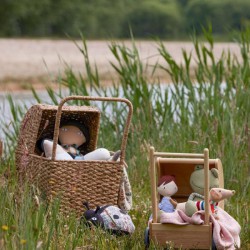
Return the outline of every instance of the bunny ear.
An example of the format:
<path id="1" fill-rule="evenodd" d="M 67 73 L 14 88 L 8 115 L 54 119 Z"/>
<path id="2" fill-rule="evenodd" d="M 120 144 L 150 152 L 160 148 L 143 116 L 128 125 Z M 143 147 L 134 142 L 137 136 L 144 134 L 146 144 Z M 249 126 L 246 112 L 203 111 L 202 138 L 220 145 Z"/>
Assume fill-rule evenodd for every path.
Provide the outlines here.
<path id="1" fill-rule="evenodd" d="M 83 202 L 83 206 L 84 206 L 88 209 L 86 210 L 90 210 L 88 202 Z"/>
<path id="2" fill-rule="evenodd" d="M 97 206 L 95 211 L 95 215 L 100 209 L 100 206 Z"/>

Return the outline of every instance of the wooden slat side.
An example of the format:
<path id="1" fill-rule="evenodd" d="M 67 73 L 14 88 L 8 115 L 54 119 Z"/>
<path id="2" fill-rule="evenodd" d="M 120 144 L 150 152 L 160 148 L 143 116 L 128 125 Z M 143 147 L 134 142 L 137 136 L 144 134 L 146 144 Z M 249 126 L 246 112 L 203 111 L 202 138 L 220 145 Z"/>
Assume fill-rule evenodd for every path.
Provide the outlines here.
<path id="1" fill-rule="evenodd" d="M 212 242 L 212 225 L 185 225 L 183 226 L 171 224 L 151 223 L 150 226 L 150 239 L 161 246 L 167 246 L 167 244 L 173 245 L 177 248 L 185 248 L 191 249 L 189 248 L 200 249 L 210 249 Z"/>
<path id="2" fill-rule="evenodd" d="M 204 158 L 204 155 L 202 154 L 186 153 L 176 153 L 160 152 L 154 152 L 154 156 L 157 157 L 179 157 L 194 158 Z"/>
<path id="3" fill-rule="evenodd" d="M 152 210 L 153 222 L 157 222 L 157 207 L 158 209 L 157 200 L 156 183 L 156 175 L 155 162 L 154 151 L 154 147 L 150 147 L 150 169 L 151 187 L 151 194 Z"/>
<path id="4" fill-rule="evenodd" d="M 209 199 L 209 185 L 210 187 L 209 178 L 209 151 L 206 147 L 204 150 L 204 183 L 204 192 L 205 210 L 205 218 L 204 222 L 207 226 L 209 223 L 209 216 L 210 212 Z"/>

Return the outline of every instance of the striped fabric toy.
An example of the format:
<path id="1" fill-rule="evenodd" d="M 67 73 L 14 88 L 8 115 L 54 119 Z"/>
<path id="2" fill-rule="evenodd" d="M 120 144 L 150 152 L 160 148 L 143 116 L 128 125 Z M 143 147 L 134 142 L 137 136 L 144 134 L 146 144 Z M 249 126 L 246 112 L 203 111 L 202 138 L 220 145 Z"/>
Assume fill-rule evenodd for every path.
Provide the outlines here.
<path id="1" fill-rule="evenodd" d="M 211 210 L 211 212 L 216 214 L 218 209 L 218 202 L 210 201 L 209 202 Z M 205 210 L 205 201 L 196 201 L 196 206 L 198 210 Z"/>

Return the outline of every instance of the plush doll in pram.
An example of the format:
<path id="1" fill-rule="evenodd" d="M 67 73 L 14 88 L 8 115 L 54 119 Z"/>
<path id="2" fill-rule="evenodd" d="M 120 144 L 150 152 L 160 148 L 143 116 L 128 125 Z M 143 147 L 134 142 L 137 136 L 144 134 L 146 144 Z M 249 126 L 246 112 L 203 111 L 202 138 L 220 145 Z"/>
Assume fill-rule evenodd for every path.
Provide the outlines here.
<path id="1" fill-rule="evenodd" d="M 165 212 L 174 212 L 175 206 L 174 206 L 176 202 L 170 197 L 175 194 L 178 190 L 178 188 L 175 181 L 175 177 L 171 175 L 165 175 L 161 177 L 158 183 L 158 188 L 157 186 L 158 193 L 162 196 L 163 196 L 159 204 L 159 209 Z"/>

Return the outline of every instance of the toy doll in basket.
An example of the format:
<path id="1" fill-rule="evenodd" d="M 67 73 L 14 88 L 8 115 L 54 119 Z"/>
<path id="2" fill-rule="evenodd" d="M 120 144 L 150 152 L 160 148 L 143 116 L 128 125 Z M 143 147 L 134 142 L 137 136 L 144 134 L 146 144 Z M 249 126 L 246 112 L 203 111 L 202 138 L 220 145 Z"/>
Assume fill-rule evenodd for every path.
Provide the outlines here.
<path id="1" fill-rule="evenodd" d="M 89 142 L 90 136 L 88 128 L 81 123 L 77 121 L 72 120 L 70 121 L 61 123 L 59 130 L 59 135 L 58 139 L 59 143 L 56 148 L 56 160 L 81 160 L 94 161 L 98 160 L 109 161 L 116 161 L 119 159 L 121 151 L 119 150 L 112 154 L 107 149 L 103 148 L 99 148 L 88 153 L 83 155 L 78 148 L 82 145 Z M 132 206 L 132 194 L 131 187 L 126 169 L 124 166 L 120 186 L 118 202 L 119 207 L 125 211 L 129 211 Z M 53 141 L 49 139 L 43 139 L 41 143 L 41 147 L 45 154 L 46 158 L 51 158 L 52 156 Z"/>
<path id="2" fill-rule="evenodd" d="M 84 155 L 80 153 L 79 147 L 85 143 L 89 143 L 88 142 L 90 138 L 88 128 L 79 122 L 77 121 L 71 120 L 60 125 L 59 134 L 59 144 L 57 144 L 56 153 L 56 160 L 110 160 L 115 161 L 119 158 L 120 154 L 120 150 L 111 155 L 110 151 L 104 148 L 99 148 L 91 152 Z M 51 158 L 52 155 L 53 141 L 48 139 L 44 139 L 41 143 L 41 147 L 43 150 L 47 158 Z"/>

